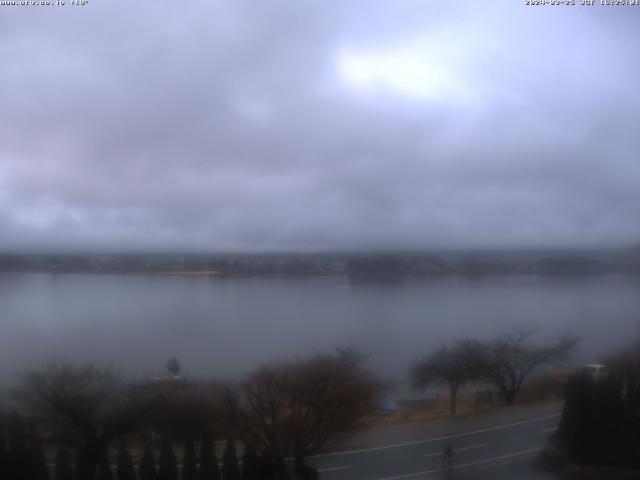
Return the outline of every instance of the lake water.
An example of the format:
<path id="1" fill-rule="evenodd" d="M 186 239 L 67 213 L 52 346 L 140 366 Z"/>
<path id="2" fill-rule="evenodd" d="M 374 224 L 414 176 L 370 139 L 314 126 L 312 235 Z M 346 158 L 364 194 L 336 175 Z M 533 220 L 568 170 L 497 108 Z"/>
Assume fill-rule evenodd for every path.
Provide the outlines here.
<path id="1" fill-rule="evenodd" d="M 470 280 L 462 278 L 442 278 L 426 281 L 406 281 L 391 285 L 351 284 L 348 278 L 207 278 L 122 275 L 4 274 L 0 276 L 1 331 L 0 336 L 0 374 L 5 382 L 18 372 L 52 360 L 86 360 L 114 364 L 133 374 L 162 375 L 166 359 L 175 355 L 180 359 L 185 374 L 197 375 L 236 376 L 263 362 L 351 344 L 368 352 L 370 366 L 387 377 L 404 378 L 411 363 L 440 344 L 464 336 L 488 337 L 527 322 L 539 325 L 541 336 L 569 332 L 581 335 L 583 340 L 575 362 L 593 361 L 610 350 L 630 343 L 640 335 L 640 279 L 617 276 L 587 278 L 499 277 Z"/>

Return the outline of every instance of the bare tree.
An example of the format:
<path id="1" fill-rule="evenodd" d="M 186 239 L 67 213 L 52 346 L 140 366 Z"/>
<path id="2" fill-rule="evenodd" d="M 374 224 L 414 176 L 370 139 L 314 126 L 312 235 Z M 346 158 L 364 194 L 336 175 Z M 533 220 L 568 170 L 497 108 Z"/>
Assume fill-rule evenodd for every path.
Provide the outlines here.
<path id="1" fill-rule="evenodd" d="M 216 430 L 221 418 L 222 403 L 224 390 L 220 384 L 213 382 L 205 382 L 197 383 L 180 381 L 180 383 L 165 385 L 146 384 L 146 388 L 155 394 L 154 399 L 154 407 L 148 413 L 146 425 L 155 432 L 174 441 L 194 441 L 206 431 Z"/>
<path id="2" fill-rule="evenodd" d="M 77 451 L 82 478 L 93 479 L 102 453 L 111 441 L 129 432 L 139 426 L 149 406 L 149 399 L 140 396 L 127 389 L 116 372 L 110 368 L 101 368 L 88 364 L 83 366 L 63 365 L 52 365 L 25 375 L 21 386 L 17 392 L 17 396 L 32 413 L 36 417 L 47 423 L 47 427 L 55 436 L 57 441 L 73 448 Z"/>
<path id="3" fill-rule="evenodd" d="M 332 356 L 316 357 L 316 358 L 293 365 L 289 372 L 288 399 L 290 414 L 286 423 L 286 431 L 293 444 L 293 452 L 300 461 L 306 454 L 318 452 L 325 447 L 336 434 L 350 431 L 360 419 L 371 412 L 373 400 L 379 387 L 378 383 L 360 368 L 356 362 L 345 363 L 343 359 L 337 359 Z"/>
<path id="4" fill-rule="evenodd" d="M 515 403 L 516 397 L 526 379 L 536 368 L 564 361 L 579 342 L 579 338 L 572 336 L 563 336 L 554 340 L 538 343 L 534 342 L 535 327 L 524 327 L 511 334 L 504 335 L 489 343 L 487 350 L 487 362 L 485 376 L 498 387 L 505 404 L 510 405 Z"/>
<path id="5" fill-rule="evenodd" d="M 457 402 L 458 392 L 461 386 L 481 376 L 484 371 L 486 363 L 485 348 L 481 342 L 470 339 L 457 341 L 451 348 L 444 345 L 426 358 L 413 366 L 411 374 L 415 387 L 425 388 L 434 383 L 439 383 L 447 385 L 450 391 L 450 410 L 452 415 L 456 415 L 458 409 Z"/>
<path id="6" fill-rule="evenodd" d="M 260 447 L 274 457 L 276 463 L 281 463 L 287 453 L 295 455 L 296 463 L 301 464 L 305 456 L 323 450 L 338 434 L 350 431 L 359 420 L 370 412 L 373 399 L 378 389 L 378 383 L 358 366 L 335 355 L 319 355 L 307 360 L 290 362 L 259 368 L 250 375 L 234 394 L 229 396 L 229 405 L 237 432 L 246 443 Z"/>
<path id="7" fill-rule="evenodd" d="M 233 439 L 227 439 L 223 455 L 222 476 L 223 480 L 240 480 L 241 477 L 238 463 L 238 459 L 235 446 Z"/>

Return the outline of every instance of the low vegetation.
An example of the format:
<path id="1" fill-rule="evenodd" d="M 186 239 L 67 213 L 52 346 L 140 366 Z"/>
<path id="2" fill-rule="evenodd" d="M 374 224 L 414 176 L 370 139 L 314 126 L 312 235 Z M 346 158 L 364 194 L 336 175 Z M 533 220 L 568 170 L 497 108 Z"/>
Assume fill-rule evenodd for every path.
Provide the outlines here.
<path id="1" fill-rule="evenodd" d="M 141 382 L 125 382 L 117 370 L 89 365 L 53 365 L 25 374 L 15 392 L 16 412 L 0 417 L 0 477 L 18 480 L 194 480 L 315 479 L 318 473 L 304 462 L 307 457 L 323 450 L 349 432 L 371 413 L 383 387 L 363 366 L 363 356 L 351 350 L 339 350 L 334 354 L 315 355 L 309 358 L 260 366 L 236 384 L 187 380 L 180 376 L 181 370 L 177 358 L 166 363 L 170 375 Z M 443 382 L 451 392 L 450 412 L 457 413 L 458 391 L 466 384 L 477 381 L 492 382 L 501 393 L 503 404 L 512 405 L 525 382 L 536 368 L 564 361 L 577 343 L 577 338 L 564 337 L 544 342 L 536 341 L 532 328 L 486 341 L 464 339 L 440 348 L 413 366 L 411 373 L 416 387 L 423 387 Z M 598 420 L 598 433 L 609 439 L 626 422 L 637 422 L 639 377 L 629 356 L 610 360 L 620 367 L 608 383 L 590 385 L 577 378 L 571 382 L 562 431 L 573 459 L 588 456 L 601 445 L 585 443 L 584 419 L 611 412 Z M 637 452 L 633 437 L 617 437 L 606 444 L 629 460 Z M 50 472 L 47 462 L 56 465 Z"/>
<path id="2" fill-rule="evenodd" d="M 570 378 L 567 388 L 565 404 L 559 429 L 552 442 L 570 463 L 585 465 L 631 467 L 640 468 L 640 342 L 634 347 L 607 358 L 608 374 L 600 378 L 593 378 L 586 374 L 575 374 Z"/>
<path id="3" fill-rule="evenodd" d="M 349 432 L 357 422 L 371 412 L 371 407 L 379 387 L 377 382 L 362 369 L 358 363 L 342 356 L 324 355 L 301 361 L 259 368 L 250 374 L 245 381 L 229 393 L 227 399 L 233 422 L 233 431 L 239 432 L 244 443 L 269 454 L 277 468 L 281 469 L 287 453 L 293 454 L 298 469 L 304 462 L 305 456 L 322 451 L 338 434 Z"/>
<path id="4" fill-rule="evenodd" d="M 540 343 L 535 340 L 535 328 L 523 328 L 513 333 L 500 336 L 494 339 L 484 342 L 472 339 L 459 340 L 450 346 L 445 345 L 414 365 L 411 372 L 413 383 L 416 388 L 425 388 L 434 384 L 443 384 L 448 387 L 450 395 L 450 412 L 457 415 L 458 393 L 461 387 L 473 381 L 481 381 L 493 383 L 499 390 L 503 404 L 513 405 L 525 381 L 537 369 L 546 365 L 558 364 L 564 361 L 579 342 L 578 337 L 566 336 Z"/>
<path id="5" fill-rule="evenodd" d="M 189 382 L 179 376 L 180 370 L 177 360 L 173 358 L 167 366 L 171 375 L 144 382 L 128 383 L 113 369 L 93 366 L 59 365 L 49 366 L 24 376 L 15 396 L 18 401 L 16 413 L 0 417 L 0 478 L 15 480 L 179 480 L 231 480 L 317 478 L 317 472 L 304 463 L 305 456 L 325 448 L 336 436 L 347 432 L 371 411 L 379 386 L 377 381 L 363 369 L 357 357 L 340 352 L 257 368 L 238 385 L 224 385 L 214 382 Z M 224 440 L 224 452 L 217 451 L 215 439 Z M 52 472 L 48 470 L 45 449 L 55 467 Z M 289 457 L 296 458 L 292 466 L 285 461 Z"/>

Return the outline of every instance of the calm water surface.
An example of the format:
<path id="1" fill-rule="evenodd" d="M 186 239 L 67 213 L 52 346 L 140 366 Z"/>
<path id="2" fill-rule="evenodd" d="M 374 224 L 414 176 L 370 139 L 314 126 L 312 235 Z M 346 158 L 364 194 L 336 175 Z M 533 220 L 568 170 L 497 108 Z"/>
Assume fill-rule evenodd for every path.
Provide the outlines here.
<path id="1" fill-rule="evenodd" d="M 439 344 L 464 335 L 486 337 L 526 322 L 539 325 L 543 334 L 570 332 L 582 335 L 584 340 L 575 361 L 593 361 L 608 350 L 624 345 L 640 335 L 640 283 L 637 278 L 613 277 L 558 279 L 535 277 L 505 277 L 474 280 L 451 278 L 422 281 L 407 281 L 392 285 L 351 284 L 348 278 L 201 278 L 117 275 L 0 274 L 1 331 L 0 336 L 0 372 L 5 379 L 19 371 L 56 359 L 111 362 L 134 374 L 160 374 L 168 356 L 179 356 L 186 374 L 241 375 L 260 362 L 351 344 L 370 352 L 370 365 L 384 375 L 402 379 L 412 361 Z"/>

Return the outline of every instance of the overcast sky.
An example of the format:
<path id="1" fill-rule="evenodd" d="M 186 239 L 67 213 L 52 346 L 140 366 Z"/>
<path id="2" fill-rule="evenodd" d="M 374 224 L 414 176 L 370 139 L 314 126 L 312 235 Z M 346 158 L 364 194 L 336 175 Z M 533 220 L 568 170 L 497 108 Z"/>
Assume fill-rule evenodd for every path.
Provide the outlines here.
<path id="1" fill-rule="evenodd" d="M 188 2 L 93 0 L 81 8 L 67 3 L 64 7 L 0 6 L 0 249 L 79 249 L 308 250 L 490 246 L 614 245 L 640 243 L 640 7 L 525 6 L 518 0 L 499 2 L 241 0 Z"/>

